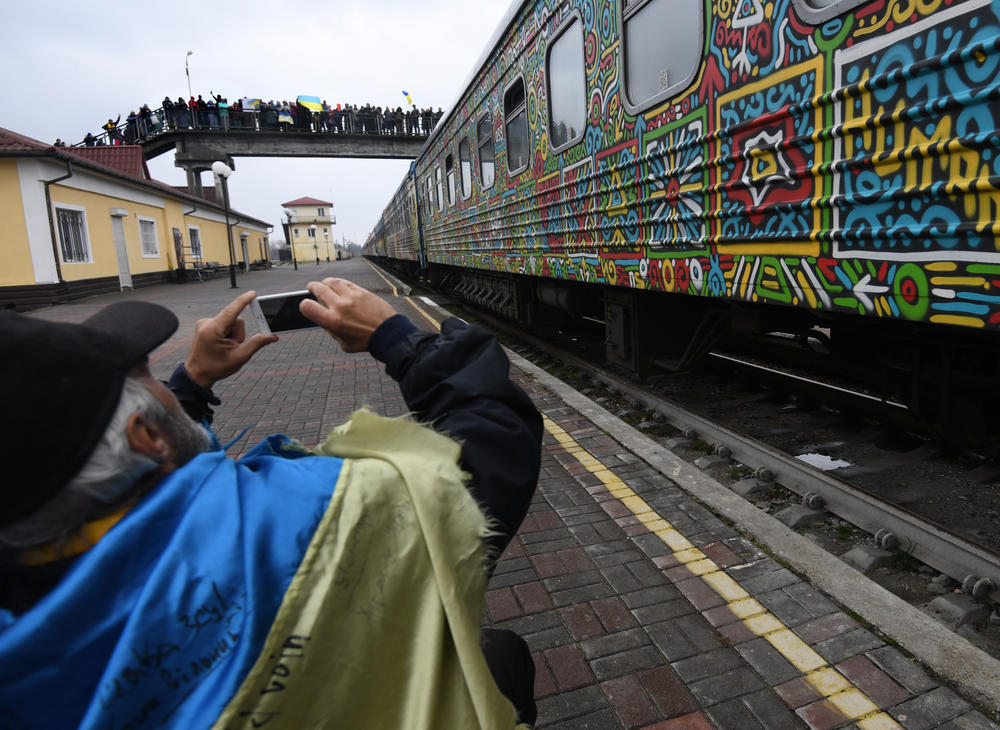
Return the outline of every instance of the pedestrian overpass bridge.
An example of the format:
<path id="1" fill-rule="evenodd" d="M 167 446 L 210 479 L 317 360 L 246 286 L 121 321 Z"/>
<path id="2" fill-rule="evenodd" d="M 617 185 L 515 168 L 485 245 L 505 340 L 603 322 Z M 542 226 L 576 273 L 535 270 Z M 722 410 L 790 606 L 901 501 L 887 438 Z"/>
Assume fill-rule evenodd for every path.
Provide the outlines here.
<path id="1" fill-rule="evenodd" d="M 297 157 L 415 159 L 427 140 L 424 134 L 389 133 L 358 130 L 337 132 L 288 129 L 283 130 L 253 129 L 231 127 L 227 129 L 166 129 L 156 134 L 139 139 L 135 143 L 142 146 L 144 158 L 148 160 L 173 150 L 175 157 L 175 165 L 186 170 L 188 188 L 193 194 L 202 195 L 201 173 L 210 170 L 213 162 L 222 160 L 235 170 L 234 157 Z"/>
<path id="2" fill-rule="evenodd" d="M 234 157 L 299 157 L 415 159 L 441 115 L 430 110 L 406 112 L 349 106 L 332 110 L 311 110 L 299 105 L 292 113 L 267 104 L 262 110 L 227 109 L 224 113 L 217 107 L 143 109 L 143 115 L 131 115 L 125 123 L 105 125 L 105 132 L 97 136 L 89 135 L 80 145 L 93 146 L 127 144 L 141 145 L 146 161 L 174 150 L 176 166 L 186 170 L 189 191 L 202 196 L 201 173 L 210 170 L 213 162 L 222 160 L 235 170 Z"/>

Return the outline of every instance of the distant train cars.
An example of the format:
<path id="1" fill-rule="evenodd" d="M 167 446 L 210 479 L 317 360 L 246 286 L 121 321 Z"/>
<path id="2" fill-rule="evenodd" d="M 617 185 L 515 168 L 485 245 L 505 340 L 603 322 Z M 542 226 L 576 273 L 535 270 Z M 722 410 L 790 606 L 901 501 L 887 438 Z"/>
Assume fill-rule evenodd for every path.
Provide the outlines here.
<path id="1" fill-rule="evenodd" d="M 1000 9 L 987 0 L 529 0 L 513 4 L 455 104 L 437 127 L 367 242 L 367 255 L 426 276 L 482 307 L 524 322 L 557 310 L 605 322 L 608 360 L 640 373 L 665 362 L 684 367 L 734 331 L 747 336 L 779 333 L 830 354 L 847 370 L 867 375 L 926 419 L 949 428 L 993 430 L 998 397 L 1000 322 Z"/>

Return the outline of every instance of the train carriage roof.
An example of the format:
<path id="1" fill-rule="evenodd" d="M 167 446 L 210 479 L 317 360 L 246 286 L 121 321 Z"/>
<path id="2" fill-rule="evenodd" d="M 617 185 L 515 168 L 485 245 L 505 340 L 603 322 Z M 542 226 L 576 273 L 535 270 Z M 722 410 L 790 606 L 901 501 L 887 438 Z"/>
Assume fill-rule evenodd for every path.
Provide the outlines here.
<path id="1" fill-rule="evenodd" d="M 535 0 L 514 0 L 511 4 L 488 42 L 465 82 L 461 87 L 455 99 L 444 113 L 439 123 L 428 137 L 417 159 L 419 159 L 430 146 L 445 127 L 453 112 L 459 105 L 469 88 L 506 34 L 508 29 L 518 15 L 522 7 L 530 4 Z"/>

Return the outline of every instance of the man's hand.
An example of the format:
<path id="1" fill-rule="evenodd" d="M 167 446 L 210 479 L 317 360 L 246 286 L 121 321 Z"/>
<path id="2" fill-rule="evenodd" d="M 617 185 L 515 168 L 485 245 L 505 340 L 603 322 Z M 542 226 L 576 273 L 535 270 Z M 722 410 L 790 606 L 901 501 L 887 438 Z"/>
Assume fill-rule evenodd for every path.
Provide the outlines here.
<path id="1" fill-rule="evenodd" d="M 349 281 L 338 278 L 328 278 L 320 282 L 310 282 L 307 289 L 320 301 L 304 300 L 300 303 L 300 311 L 304 316 L 329 332 L 338 342 L 345 352 L 367 352 L 370 338 L 379 325 L 397 313 L 390 304 L 371 292 Z"/>
<path id="2" fill-rule="evenodd" d="M 209 389 L 217 382 L 235 373 L 261 348 L 278 340 L 276 335 L 257 334 L 246 340 L 244 323 L 238 316 L 257 294 L 252 290 L 240 295 L 213 318 L 199 320 L 196 324 L 191 349 L 185 364 L 188 375 L 195 383 Z"/>

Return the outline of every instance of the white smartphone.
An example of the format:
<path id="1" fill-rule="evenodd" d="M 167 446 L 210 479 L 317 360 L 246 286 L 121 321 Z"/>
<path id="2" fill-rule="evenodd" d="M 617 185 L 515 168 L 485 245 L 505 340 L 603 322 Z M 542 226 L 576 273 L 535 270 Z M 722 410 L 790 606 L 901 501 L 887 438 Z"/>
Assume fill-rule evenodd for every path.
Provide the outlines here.
<path id="1" fill-rule="evenodd" d="M 290 332 L 308 329 L 317 327 L 317 325 L 302 315 L 299 309 L 299 303 L 304 299 L 316 299 L 308 290 L 301 290 L 277 294 L 258 296 L 250 302 L 250 310 L 261 332 L 266 334 L 282 332 Z"/>

